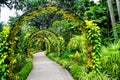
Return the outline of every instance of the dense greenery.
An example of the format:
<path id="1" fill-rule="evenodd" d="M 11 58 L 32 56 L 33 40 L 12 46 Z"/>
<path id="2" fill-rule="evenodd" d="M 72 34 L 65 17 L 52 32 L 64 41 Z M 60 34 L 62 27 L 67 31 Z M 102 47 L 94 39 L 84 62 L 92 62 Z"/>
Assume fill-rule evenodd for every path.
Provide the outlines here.
<path id="1" fill-rule="evenodd" d="M 10 32 L 10 27 L 8 26 L 4 26 L 2 30 L 2 32 L 0 32 L 0 77 L 1 75 L 0 79 L 3 80 L 5 79 L 8 74 L 7 70 L 6 70 L 8 66 L 8 65 L 5 61 L 8 56 L 8 52 L 4 51 L 6 49 L 10 49 L 8 47 L 7 38 Z"/>
<path id="2" fill-rule="evenodd" d="M 28 62 L 20 71 L 21 72 L 19 72 L 15 75 L 13 79 L 16 80 L 26 80 L 28 75 L 29 75 L 30 72 L 33 66 L 32 62 Z"/>
<path id="3" fill-rule="evenodd" d="M 0 0 L 0 7 L 3 5 L 7 5 L 10 9 L 14 8 L 17 10 L 21 10 L 25 13 L 21 16 L 16 14 L 16 17 L 10 17 L 8 24 L 8 26 L 3 26 L 4 22 L 0 24 L 0 80 L 25 80 L 27 76 L 32 68 L 32 55 L 36 52 L 46 50 L 46 55 L 57 62 L 65 68 L 71 73 L 75 80 L 119 80 L 120 78 L 120 34 L 119 29 L 120 31 L 120 25 L 118 17 L 119 11 L 118 12 L 119 6 L 116 6 L 118 0 L 112 0 L 112 4 L 111 4 L 105 0 L 99 0 L 98 3 L 94 3 L 94 1 L 90 0 L 13 0 L 15 1 L 7 0 Z M 113 5 L 113 10 L 108 7 L 109 3 L 112 7 Z M 111 15 L 112 10 L 114 14 L 115 13 L 111 19 Z M 114 25 L 113 27 L 113 20 L 115 16 Z"/>

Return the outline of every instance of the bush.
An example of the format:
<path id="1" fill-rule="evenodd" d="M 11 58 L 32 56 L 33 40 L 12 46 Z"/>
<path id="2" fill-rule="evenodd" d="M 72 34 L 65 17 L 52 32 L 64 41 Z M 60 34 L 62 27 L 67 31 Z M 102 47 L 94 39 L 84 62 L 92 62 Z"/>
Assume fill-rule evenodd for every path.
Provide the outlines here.
<path id="1" fill-rule="evenodd" d="M 5 80 L 8 74 L 8 69 L 7 71 L 8 65 L 6 62 L 7 62 L 8 54 L 8 49 L 11 49 L 8 47 L 9 43 L 8 44 L 7 39 L 9 35 L 10 31 L 10 27 L 8 26 L 4 26 L 3 25 L 2 30 L 0 33 L 0 80 Z"/>
<path id="2" fill-rule="evenodd" d="M 32 62 L 28 62 L 21 70 L 21 71 L 16 74 L 13 79 L 14 80 L 26 80 L 27 76 L 28 76 L 33 66 Z"/>
<path id="3" fill-rule="evenodd" d="M 23 52 L 23 54 L 19 53 L 18 54 L 14 54 L 14 58 L 16 61 L 14 65 L 14 71 L 13 71 L 15 74 L 19 72 L 24 66 L 27 62 L 26 56 Z"/>
<path id="4" fill-rule="evenodd" d="M 61 59 L 68 59 L 70 54 L 72 53 L 65 51 L 66 52 L 62 53 Z"/>
<path id="5" fill-rule="evenodd" d="M 120 46 L 119 42 L 120 44 L 120 40 L 117 44 L 111 44 L 107 47 L 103 46 L 102 49 L 102 53 L 101 54 L 102 56 L 101 61 L 102 71 L 104 72 L 105 70 L 106 74 L 108 74 L 112 77 L 120 79 L 120 49 L 119 51 L 120 47 L 119 44 Z"/>
<path id="6" fill-rule="evenodd" d="M 71 60 L 80 65 L 84 65 L 86 62 L 86 55 L 83 53 L 79 53 L 77 50 L 74 54 L 70 54 L 69 56 L 70 60 Z"/>
<path id="7" fill-rule="evenodd" d="M 82 52 L 82 48 L 84 45 L 83 36 L 80 36 L 76 35 L 78 36 L 73 36 L 70 40 L 67 46 L 67 50 L 70 52 L 76 52 L 77 51 Z"/>
<path id="8" fill-rule="evenodd" d="M 70 72 L 74 78 L 76 80 L 78 80 L 81 73 L 81 69 L 80 66 L 76 65 L 78 64 L 73 64 L 71 69 Z"/>
<path id="9" fill-rule="evenodd" d="M 52 60 L 54 60 L 66 69 L 70 72 L 74 79 L 75 80 L 110 80 L 114 78 L 109 78 L 109 75 L 104 73 L 102 73 L 98 74 L 94 69 L 92 72 L 87 73 L 87 69 L 86 69 L 85 65 L 79 65 L 71 60 L 69 59 L 60 59 L 60 57 L 54 55 L 57 55 L 53 53 L 48 55 L 51 59 L 52 57 Z M 116 80 L 116 78 L 113 79 Z M 58 59 L 60 60 L 55 60 Z"/>

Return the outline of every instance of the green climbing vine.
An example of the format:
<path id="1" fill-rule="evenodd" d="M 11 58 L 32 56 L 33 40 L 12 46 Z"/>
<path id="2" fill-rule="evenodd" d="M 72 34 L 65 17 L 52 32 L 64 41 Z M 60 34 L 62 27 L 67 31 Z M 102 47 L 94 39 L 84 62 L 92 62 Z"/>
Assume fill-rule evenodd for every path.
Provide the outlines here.
<path id="1" fill-rule="evenodd" d="M 44 38 L 44 39 L 46 43 L 45 46 L 46 44 L 46 54 L 50 53 L 50 48 L 51 50 L 50 45 L 50 43 L 48 39 L 46 38 Z"/>
<path id="2" fill-rule="evenodd" d="M 100 56 L 101 46 L 101 37 L 100 28 L 96 25 L 98 24 L 96 24 L 92 21 L 85 20 L 87 30 L 86 37 L 86 49 L 87 61 L 87 65 L 86 65 L 89 70 L 89 71 L 94 70 L 99 73 L 100 73 L 100 64 L 99 60 L 101 55 Z"/>

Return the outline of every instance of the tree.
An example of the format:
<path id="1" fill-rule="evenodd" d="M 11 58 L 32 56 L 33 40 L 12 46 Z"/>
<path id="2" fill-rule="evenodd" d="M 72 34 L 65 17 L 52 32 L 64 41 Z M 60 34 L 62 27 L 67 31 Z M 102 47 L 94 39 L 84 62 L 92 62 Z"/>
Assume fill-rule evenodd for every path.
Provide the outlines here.
<path id="1" fill-rule="evenodd" d="M 48 29 L 52 31 L 59 36 L 62 36 L 65 40 L 66 43 L 68 43 L 70 39 L 73 35 L 80 35 L 81 33 L 79 30 L 79 28 L 76 24 L 72 22 L 68 22 L 67 20 L 64 20 L 58 21 L 57 20 L 53 22 L 52 27 L 51 27 Z M 69 35 L 68 36 L 68 34 L 69 34 Z"/>
<path id="2" fill-rule="evenodd" d="M 0 6 L 0 19 L 1 17 L 1 4 Z"/>
<path id="3" fill-rule="evenodd" d="M 118 12 L 119 20 L 120 22 L 120 0 L 116 0 Z"/>
<path id="4" fill-rule="evenodd" d="M 8 24 L 12 27 L 13 27 L 15 22 L 19 19 L 20 15 L 16 15 L 16 17 L 14 17 L 10 16 L 9 19 Z"/>
<path id="5" fill-rule="evenodd" d="M 113 34 L 115 41 L 116 41 L 118 37 L 117 34 L 115 27 L 115 17 L 113 9 L 113 6 L 111 0 L 107 0 L 108 5 L 110 14 L 112 24 L 113 30 Z"/>

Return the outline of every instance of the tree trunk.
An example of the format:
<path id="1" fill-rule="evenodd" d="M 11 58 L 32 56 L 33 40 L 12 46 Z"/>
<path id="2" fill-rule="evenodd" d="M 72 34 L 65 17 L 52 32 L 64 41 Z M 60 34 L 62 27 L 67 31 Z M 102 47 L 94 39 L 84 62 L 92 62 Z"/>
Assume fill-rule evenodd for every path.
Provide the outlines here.
<path id="1" fill-rule="evenodd" d="M 1 20 L 1 4 L 0 6 L 0 22 Z"/>
<path id="2" fill-rule="evenodd" d="M 120 0 L 116 0 L 118 12 L 119 20 L 120 22 Z"/>
<path id="3" fill-rule="evenodd" d="M 112 25 L 113 29 L 113 33 L 115 41 L 116 41 L 118 37 L 117 34 L 115 27 L 115 17 L 113 9 L 113 6 L 111 0 L 107 0 L 108 5 L 110 14 Z"/>

